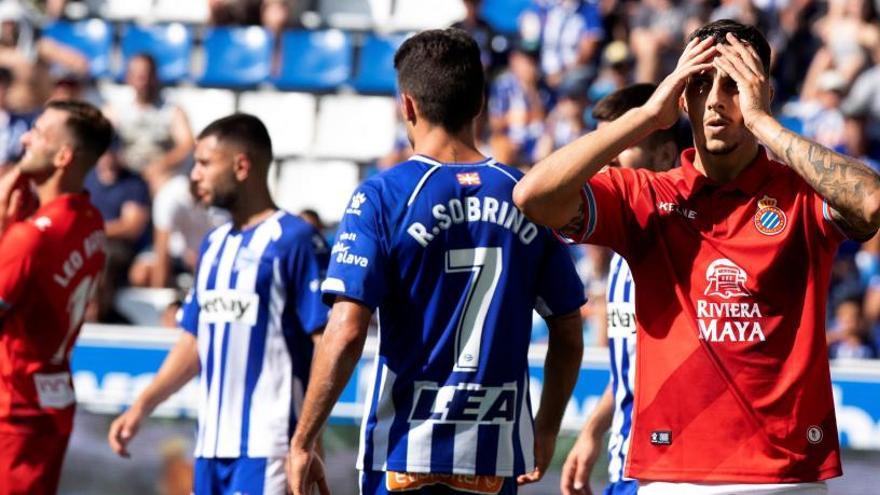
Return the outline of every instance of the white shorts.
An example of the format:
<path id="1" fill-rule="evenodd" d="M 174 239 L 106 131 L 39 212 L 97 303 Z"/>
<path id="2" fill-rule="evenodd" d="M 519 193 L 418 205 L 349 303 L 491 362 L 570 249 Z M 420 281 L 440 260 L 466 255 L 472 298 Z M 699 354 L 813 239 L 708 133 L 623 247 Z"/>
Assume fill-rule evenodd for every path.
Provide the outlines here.
<path id="1" fill-rule="evenodd" d="M 828 495 L 827 483 L 823 482 L 800 483 L 764 484 L 676 483 L 664 482 L 640 482 L 638 495 L 769 495 Z"/>

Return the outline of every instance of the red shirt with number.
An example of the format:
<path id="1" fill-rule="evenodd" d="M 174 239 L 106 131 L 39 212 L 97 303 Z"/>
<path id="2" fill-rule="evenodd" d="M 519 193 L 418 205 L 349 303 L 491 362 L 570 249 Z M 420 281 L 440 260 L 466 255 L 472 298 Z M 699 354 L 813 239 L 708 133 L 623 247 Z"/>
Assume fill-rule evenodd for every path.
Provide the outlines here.
<path id="1" fill-rule="evenodd" d="M 64 195 L 44 205 L 27 220 L 10 225 L 0 239 L 0 365 L 0 432 L 53 432 L 68 436 L 72 427 L 75 399 L 70 372 L 69 355 L 81 327 L 87 303 L 93 295 L 105 263 L 103 219 L 92 205 L 86 193 Z"/>
<path id="2" fill-rule="evenodd" d="M 608 246 L 628 260 L 636 285 L 637 351 L 635 402 L 627 475 L 644 481 L 761 483 L 810 482 L 841 475 L 839 448 L 825 337 L 825 310 L 832 260 L 844 235 L 828 214 L 828 205 L 797 173 L 785 165 L 768 159 L 762 148 L 755 160 L 733 181 L 720 186 L 694 169 L 694 149 L 683 152 L 681 167 L 660 174 L 644 170 L 608 169 L 592 178 L 584 188 L 585 224 L 573 240 Z"/>

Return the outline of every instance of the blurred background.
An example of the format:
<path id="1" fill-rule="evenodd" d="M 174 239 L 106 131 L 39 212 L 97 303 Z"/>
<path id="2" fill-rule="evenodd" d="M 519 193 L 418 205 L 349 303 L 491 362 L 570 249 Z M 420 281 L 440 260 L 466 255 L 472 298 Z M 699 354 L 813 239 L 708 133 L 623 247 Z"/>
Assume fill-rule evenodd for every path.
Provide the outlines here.
<path id="1" fill-rule="evenodd" d="M 487 155 L 523 169 L 596 126 L 590 108 L 604 95 L 633 82 L 658 82 L 672 69 L 689 32 L 708 21 L 730 17 L 759 27 L 771 43 L 775 114 L 784 125 L 838 151 L 858 157 L 876 168 L 880 157 L 880 0 L 45 0 L 0 0 L 0 175 L 21 156 L 20 136 L 30 127 L 43 104 L 51 98 L 84 98 L 104 108 L 119 137 L 87 180 L 87 186 L 107 222 L 110 267 L 74 355 L 75 381 L 81 405 L 62 483 L 62 493 L 187 493 L 194 410 L 194 389 L 185 389 L 168 403 L 135 444 L 133 461 L 114 459 L 103 440 L 110 420 L 148 383 L 175 336 L 173 315 L 191 281 L 197 247 L 204 232 L 225 221 L 224 213 L 195 206 L 187 178 L 195 136 L 211 120 L 239 110 L 257 115 L 268 125 L 277 157 L 269 180 L 277 204 L 312 221 L 331 241 L 351 192 L 360 181 L 405 159 L 411 152 L 396 111 L 393 51 L 414 31 L 454 25 L 470 32 L 479 44 L 488 78 L 486 107 L 478 123 L 479 144 Z M 833 493 L 873 493 L 880 478 L 880 363 L 877 359 L 880 318 L 880 236 L 861 244 L 846 243 L 838 254 L 830 287 L 827 329 L 842 443 L 846 444 L 845 477 L 831 484 Z M 609 253 L 586 245 L 571 248 L 591 300 L 583 309 L 588 350 L 557 453 L 561 457 L 607 382 L 603 303 Z M 357 376 L 348 387 L 328 432 L 328 453 L 337 493 L 355 493 L 353 464 L 363 388 Z M 532 373 L 539 391 L 546 329 L 537 317 L 533 330 Z M 548 479 L 524 493 L 557 493 L 558 465 Z M 689 130 L 685 121 L 679 127 L 680 147 L 688 146 Z M 370 365 L 370 349 L 358 373 Z"/>

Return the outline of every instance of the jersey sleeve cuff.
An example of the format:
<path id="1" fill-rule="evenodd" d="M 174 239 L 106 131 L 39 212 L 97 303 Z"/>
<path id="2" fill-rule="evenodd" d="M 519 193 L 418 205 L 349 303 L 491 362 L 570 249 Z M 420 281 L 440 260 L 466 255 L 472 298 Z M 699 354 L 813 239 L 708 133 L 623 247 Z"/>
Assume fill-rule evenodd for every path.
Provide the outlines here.
<path id="1" fill-rule="evenodd" d="M 863 242 L 874 235 L 873 233 L 865 239 L 858 239 L 853 237 L 847 230 L 847 226 L 834 219 L 830 207 L 827 202 L 823 198 L 822 205 L 822 215 L 824 220 L 828 223 L 833 226 L 834 231 L 838 233 L 843 239 L 851 239 L 859 242 Z"/>
<path id="2" fill-rule="evenodd" d="M 346 284 L 342 279 L 331 277 L 327 277 L 321 285 L 322 299 L 327 306 L 332 306 L 337 296 L 342 296 L 359 302 L 370 308 L 371 310 L 375 310 L 379 303 L 370 300 L 364 295 L 349 289 Z"/>
<path id="3" fill-rule="evenodd" d="M 596 224 L 596 203 L 594 194 L 588 183 L 581 188 L 581 200 L 584 207 L 584 213 L 583 224 L 576 233 L 567 233 L 557 229 L 553 229 L 553 232 L 556 237 L 567 244 L 578 244 L 585 243 L 595 230 Z"/>

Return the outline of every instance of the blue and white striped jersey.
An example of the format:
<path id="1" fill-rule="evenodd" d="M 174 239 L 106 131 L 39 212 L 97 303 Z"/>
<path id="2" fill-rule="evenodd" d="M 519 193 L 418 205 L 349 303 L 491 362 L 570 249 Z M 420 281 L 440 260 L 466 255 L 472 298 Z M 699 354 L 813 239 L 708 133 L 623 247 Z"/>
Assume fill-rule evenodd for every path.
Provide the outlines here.
<path id="1" fill-rule="evenodd" d="M 340 294 L 379 310 L 379 344 L 375 377 L 362 427 L 358 469 L 385 471 L 450 473 L 510 476 L 533 469 L 533 429 L 527 361 L 533 307 L 545 316 L 565 314 L 578 309 L 584 302 L 584 292 L 566 248 L 546 229 L 529 222 L 512 201 L 512 189 L 522 173 L 489 159 L 474 164 L 444 164 L 423 156 L 418 156 L 364 182 L 352 197 L 339 228 L 323 290 L 328 301 Z"/>
<path id="2" fill-rule="evenodd" d="M 614 411 L 608 447 L 609 461 L 609 481 L 613 483 L 623 479 L 626 456 L 629 449 L 634 395 L 636 352 L 635 285 L 627 262 L 615 252 L 610 263 L 607 291 L 608 341 L 610 356 L 611 383 L 614 405 Z"/>
<path id="3" fill-rule="evenodd" d="M 312 353 L 311 333 L 326 325 L 328 309 L 321 300 L 319 287 L 324 274 L 329 250 L 321 235 L 299 217 L 279 211 L 254 227 L 237 231 L 230 222 L 209 233 L 202 244 L 194 287 L 181 311 L 181 327 L 197 336 L 201 368 L 199 413 L 195 456 L 202 458 L 275 457 L 285 455 L 304 396 Z"/>

